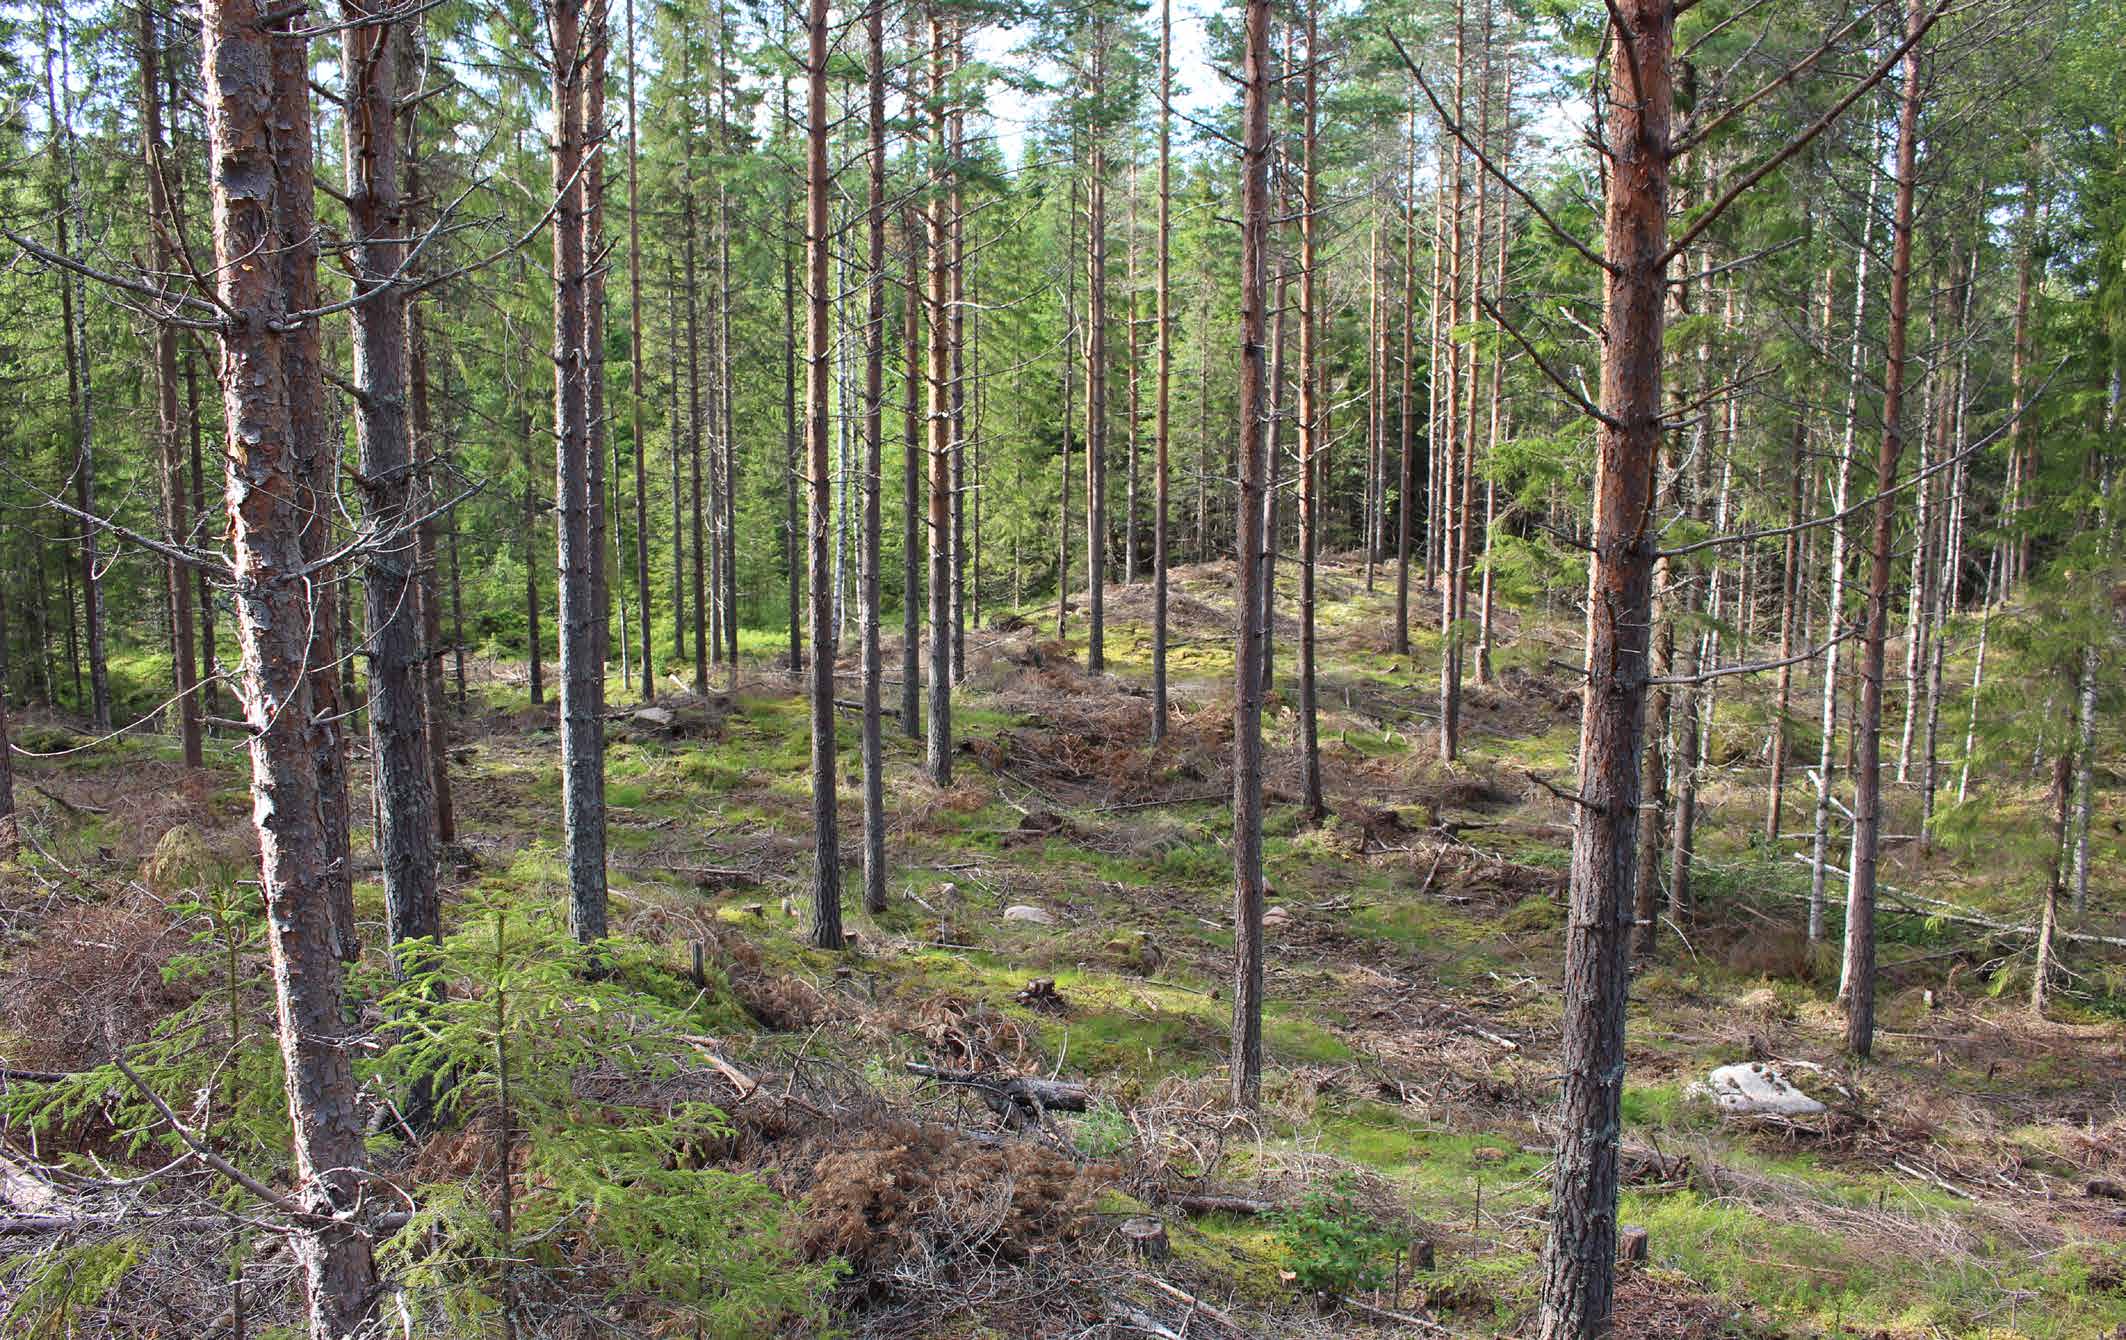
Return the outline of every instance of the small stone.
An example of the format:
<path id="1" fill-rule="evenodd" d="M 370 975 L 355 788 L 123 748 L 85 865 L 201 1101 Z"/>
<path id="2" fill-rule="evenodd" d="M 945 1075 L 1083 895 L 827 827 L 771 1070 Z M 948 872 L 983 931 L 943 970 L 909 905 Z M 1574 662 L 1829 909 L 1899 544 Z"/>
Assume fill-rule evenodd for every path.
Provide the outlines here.
<path id="1" fill-rule="evenodd" d="M 1002 914 L 1004 920 L 1050 926 L 1054 925 L 1056 920 L 1054 914 L 1040 907 L 1020 904 L 1007 907 Z"/>

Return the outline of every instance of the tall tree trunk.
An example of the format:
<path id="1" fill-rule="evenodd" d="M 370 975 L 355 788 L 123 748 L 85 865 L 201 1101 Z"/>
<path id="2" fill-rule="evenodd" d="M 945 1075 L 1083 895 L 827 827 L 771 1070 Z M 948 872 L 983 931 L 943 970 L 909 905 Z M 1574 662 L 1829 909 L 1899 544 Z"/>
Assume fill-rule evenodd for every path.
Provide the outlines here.
<path id="1" fill-rule="evenodd" d="M 2050 847 L 2029 1002 L 2032 1014 L 2042 1020 L 2047 1010 L 2055 967 L 2061 896 L 2067 858 L 2070 784 L 2074 768 L 2074 749 L 2064 744 L 2053 765 L 2051 791 L 2053 818 L 2049 835 Z"/>
<path id="2" fill-rule="evenodd" d="M 962 176 L 955 166 L 950 178 L 948 247 L 949 309 L 949 338 L 950 467 L 949 548 L 951 625 L 949 682 L 956 685 L 964 676 L 966 616 L 965 562 L 966 473 L 966 312 L 965 213 Z M 953 89 L 948 121 L 950 161 L 956 165 L 964 155 L 964 114 L 959 90 Z M 955 80 L 965 65 L 964 19 L 955 19 L 950 52 Z"/>
<path id="3" fill-rule="evenodd" d="M 628 133 L 627 198 L 629 262 L 630 324 L 630 430 L 634 459 L 635 513 L 635 576 L 641 635 L 639 668 L 642 700 L 653 703 L 656 691 L 650 593 L 648 501 L 646 453 L 643 426 L 644 376 L 639 188 L 638 59 L 634 0 L 626 0 L 625 16 L 628 71 L 627 100 Z"/>
<path id="4" fill-rule="evenodd" d="M 167 154 L 161 129 L 162 89 L 159 73 L 159 41 L 153 9 L 144 4 L 139 8 L 137 36 L 142 103 L 142 153 L 148 189 L 150 264 L 159 282 L 173 273 L 176 248 L 173 241 L 176 224 L 165 176 Z M 163 528 L 169 542 L 181 544 L 188 540 L 177 386 L 177 330 L 168 323 L 157 323 L 154 340 L 158 456 Z M 189 769 L 203 766 L 200 708 L 196 693 L 194 636 L 189 574 L 181 562 L 169 558 L 164 565 L 173 644 L 173 685 L 183 761 Z"/>
<path id="5" fill-rule="evenodd" d="M 606 702 L 606 667 L 611 654 L 611 608 L 607 559 L 606 446 L 608 428 L 606 398 L 606 276 L 608 259 L 604 236 L 607 66 L 610 52 L 610 0 L 586 0 L 586 65 L 582 86 L 583 202 L 584 327 L 586 550 L 590 647 L 586 669 L 590 679 L 601 762 L 594 782 L 603 793 L 603 725 Z"/>
<path id="6" fill-rule="evenodd" d="M 1662 377 L 1675 18 L 1672 0 L 1618 0 L 1622 42 L 1612 42 L 1605 145 L 1611 158 L 1605 203 L 1603 344 L 1598 438 L 1578 794 L 1565 965 L 1559 1137 L 1542 1270 L 1539 1334 L 1543 1340 L 1591 1340 L 1609 1327 L 1614 1298 L 1620 1105 L 1625 1069 L 1625 1002 L 1639 789 L 1637 762 L 1643 741 L 1655 534 L 1647 524 L 1662 433 Z"/>
<path id="7" fill-rule="evenodd" d="M 949 344 L 950 234 L 945 174 L 954 170 L 948 163 L 948 109 L 947 20 L 934 7 L 930 14 L 931 44 L 931 110 L 932 160 L 926 216 L 929 255 L 928 298 L 929 370 L 929 646 L 926 766 L 933 785 L 944 787 L 951 783 L 951 589 L 950 468 L 952 430 Z M 1067 534 L 1067 518 L 1060 528 Z"/>
<path id="8" fill-rule="evenodd" d="M 523 449 L 525 480 L 522 499 L 525 553 L 525 588 L 528 652 L 528 690 L 530 703 L 536 707 L 544 704 L 542 615 L 542 604 L 537 585 L 538 557 L 536 553 L 540 507 L 537 486 L 538 475 L 534 438 L 531 430 L 529 378 L 518 376 L 516 427 Z"/>
<path id="9" fill-rule="evenodd" d="M 1171 387 L 1172 335 L 1170 256 L 1171 230 L 1172 0 L 1161 0 L 1160 91 L 1155 319 L 1154 474 L 1153 563 L 1153 704 L 1152 739 L 1155 745 L 1164 739 L 1168 724 L 1168 644 Z"/>
<path id="10" fill-rule="evenodd" d="M 308 673 L 312 710 L 305 719 L 313 753 L 325 866 L 340 957 L 352 963 L 359 955 L 350 852 L 347 725 L 359 703 L 351 701 L 351 668 L 342 665 L 340 630 L 347 607 L 340 599 L 338 570 L 312 573 L 314 636 L 310 643 Z M 307 38 L 293 35 L 305 22 L 298 16 L 273 43 L 276 144 L 284 188 L 274 193 L 282 301 L 290 312 L 312 311 L 320 306 L 310 106 Z M 307 563 L 319 564 L 334 546 L 330 519 L 340 513 L 338 439 L 327 431 L 319 322 L 313 319 L 301 321 L 279 342 L 302 521 L 301 543 Z"/>
<path id="11" fill-rule="evenodd" d="M 2031 506 L 2036 458 L 2036 436 L 2026 414 L 2032 353 L 2032 306 L 2038 231 L 2037 148 L 2032 144 L 2030 165 L 2026 169 L 2018 233 L 2017 295 L 2013 321 L 2011 368 L 2011 400 L 2007 447 L 2008 493 L 2003 506 L 2004 553 L 1999 582 L 2000 594 L 2009 596 L 2026 576 L 2029 548 L 2028 521 L 2025 514 Z"/>
<path id="12" fill-rule="evenodd" d="M 1667 729 L 1672 717 L 1668 679 L 1673 669 L 1675 622 L 1669 609 L 1676 587 L 1670 559 L 1657 558 L 1653 568 L 1649 608 L 1652 620 L 1649 673 L 1651 680 L 1645 706 L 1646 726 L 1639 762 L 1640 792 L 1635 843 L 1633 898 L 1633 955 L 1643 962 L 1652 958 L 1658 941 L 1660 902 L 1660 851 L 1667 800 Z"/>
<path id="13" fill-rule="evenodd" d="M 203 566 L 196 575 L 195 589 L 199 615 L 198 674 L 199 694 L 203 715 L 214 715 L 218 706 L 218 681 L 217 639 L 213 588 L 207 571 Z M 189 436 L 193 529 L 203 531 L 207 524 L 202 416 L 198 384 L 198 359 L 188 346 L 183 364 L 186 392 L 186 417 Z M 41 591 L 42 568 L 39 573 Z"/>
<path id="14" fill-rule="evenodd" d="M 1071 485 L 1073 442 L 1073 400 L 1077 341 L 1075 295 L 1076 273 L 1077 176 L 1073 173 L 1068 193 L 1063 261 L 1065 293 L 1063 311 L 1064 330 L 1061 405 L 1062 447 L 1059 476 L 1057 628 L 1057 640 L 1066 639 L 1068 627 L 1071 511 Z"/>
<path id="15" fill-rule="evenodd" d="M 1829 834 L 1836 752 L 1839 676 L 1845 617 L 1848 533 L 1846 513 L 1855 448 L 1858 394 L 1864 371 L 1862 360 L 1868 273 L 1879 175 L 1870 156 L 1869 187 L 1860 243 L 1856 250 L 1853 319 L 1843 437 L 1836 460 L 1829 542 L 1829 571 L 1825 621 L 1826 645 L 1822 675 L 1819 759 L 1815 777 L 1816 791 L 1807 933 L 1810 944 L 1823 940 L 1829 851 Z M 1832 322 L 1833 276 L 1827 267 L 1823 316 L 1827 341 Z"/>
<path id="16" fill-rule="evenodd" d="M 812 941 L 820 948 L 843 949 L 837 804 L 837 763 L 834 688 L 836 637 L 829 566 L 831 533 L 830 417 L 831 296 L 830 249 L 831 178 L 828 160 L 829 0 L 809 0 L 807 14 L 807 86 L 806 333 L 806 437 L 809 503 L 811 781 L 814 840 Z"/>
<path id="17" fill-rule="evenodd" d="M 1878 456 L 1867 615 L 1862 649 L 1860 710 L 1856 722 L 1854 833 L 1847 907 L 1844 965 L 1848 1050 L 1860 1058 L 1871 1054 L 1874 1031 L 1875 959 L 1874 913 L 1881 824 L 1880 740 L 1886 627 L 1896 500 L 1891 494 L 1904 444 L 1902 401 L 1905 376 L 1920 87 L 1920 53 L 1916 40 L 1905 55 L 1898 133 L 1881 451 Z M 1920 0 L 1908 0 L 1908 35 L 1917 36 L 1924 18 Z"/>
<path id="18" fill-rule="evenodd" d="M 0 859 L 12 859 L 18 849 L 19 843 L 16 827 L 12 758 L 8 719 L 9 676 L 8 671 L 8 649 L 9 627 L 6 615 L 5 589 L 0 587 Z"/>
<path id="19" fill-rule="evenodd" d="M 719 394 L 722 411 L 721 463 L 722 625 L 728 689 L 736 691 L 738 662 L 738 590 L 736 536 L 740 457 L 733 395 L 732 314 L 734 304 L 731 253 L 731 224 L 728 173 L 721 173 L 717 186 L 719 322 L 717 343 Z M 717 33 L 718 136 L 720 152 L 729 153 L 730 129 L 729 25 L 725 5 L 719 0 L 716 7 Z"/>
<path id="20" fill-rule="evenodd" d="M 1313 820 L 1325 813 L 1318 738 L 1317 629 L 1317 571 L 1320 542 L 1320 458 L 1325 426 L 1321 397 L 1324 382 L 1318 344 L 1323 321 L 1318 284 L 1319 145 L 1318 140 L 1319 71 L 1317 6 L 1308 4 L 1307 50 L 1302 85 L 1302 172 L 1300 214 L 1300 347 L 1296 381 L 1300 447 L 1298 490 L 1300 635 L 1298 723 L 1302 780 L 1302 809 Z"/>
<path id="21" fill-rule="evenodd" d="M 349 260 L 354 306 L 349 308 L 355 436 L 370 542 L 362 562 L 378 856 L 382 869 L 390 943 L 441 936 L 434 792 L 428 749 L 415 526 L 420 504 L 408 410 L 407 293 L 399 274 L 405 263 L 408 210 L 400 190 L 399 81 L 408 35 L 392 8 L 375 0 L 341 0 L 342 56 Z"/>
<path id="22" fill-rule="evenodd" d="M 788 610 L 788 667 L 794 677 L 802 669 L 800 572 L 798 554 L 799 510 L 798 488 L 800 437 L 796 364 L 797 316 L 795 264 L 787 239 L 778 246 L 782 259 L 785 450 L 785 511 L 784 549 Z M 792 124 L 788 79 L 781 79 L 780 86 L 780 125 Z M 785 193 L 783 215 L 787 223 L 793 204 Z"/>
<path id="23" fill-rule="evenodd" d="M 449 723 L 446 696 L 441 591 L 435 521 L 430 517 L 419 522 L 415 534 L 420 640 L 420 674 L 423 694 L 426 755 L 432 787 L 435 836 L 439 844 L 456 840 L 454 808 L 449 776 Z M 406 330 L 409 412 L 411 416 L 416 506 L 426 515 L 439 505 L 438 473 L 430 395 L 430 370 L 425 324 L 419 302 L 408 296 Z M 428 212 L 419 171 L 419 102 L 405 107 L 403 98 L 407 235 Z M 402 88 L 417 89 L 425 63 L 421 19 L 413 16 L 398 47 Z"/>
<path id="24" fill-rule="evenodd" d="M 1398 496 L 1396 615 L 1393 648 L 1397 656 L 1410 655 L 1410 565 L 1415 521 L 1412 507 L 1417 494 L 1412 401 L 1415 317 L 1417 306 L 1416 280 L 1417 234 L 1417 104 L 1413 91 L 1407 122 L 1407 174 L 1402 205 L 1404 228 L 1400 389 L 1400 449 Z"/>
<path id="25" fill-rule="evenodd" d="M 683 193 L 683 263 L 685 283 L 687 362 L 688 472 L 688 524 L 691 546 L 690 583 L 692 611 L 693 664 L 693 691 L 699 695 L 707 692 L 710 643 L 708 624 L 708 544 L 703 475 L 705 418 L 700 361 L 700 300 L 697 267 L 698 222 L 692 170 L 693 151 L 689 134 L 682 151 L 688 160 Z"/>
<path id="26" fill-rule="evenodd" d="M 912 211 L 903 209 L 903 230 L 907 255 L 904 290 L 903 355 L 903 569 L 902 592 L 903 637 L 901 663 L 901 729 L 909 739 L 921 738 L 921 624 L 923 584 L 921 460 L 924 442 L 922 313 L 923 301 L 922 231 Z M 911 18 L 911 48 L 916 44 L 915 21 Z"/>
<path id="27" fill-rule="evenodd" d="M 1438 753 L 1441 762 L 1453 762 L 1458 756 L 1460 683 L 1456 643 L 1466 531 L 1461 523 L 1466 511 L 1463 496 L 1468 488 L 1460 404 L 1465 351 L 1449 330 L 1441 332 L 1448 356 L 1448 384 L 1444 415 L 1442 457 L 1444 468 L 1442 568 L 1446 583 L 1441 606 Z M 1447 281 L 1447 304 L 1450 323 L 1459 318 L 1464 264 L 1464 159 L 1458 145 L 1453 150 L 1452 204 L 1450 210 L 1451 236 Z M 1466 110 L 1466 0 L 1456 0 L 1454 118 L 1460 124 Z"/>
<path id="28" fill-rule="evenodd" d="M 1252 1110 L 1260 1104 L 1264 975 L 1262 833 L 1261 655 L 1260 651 L 1263 443 L 1268 401 L 1266 378 L 1266 253 L 1269 228 L 1269 0 L 1248 0 L 1245 8 L 1240 359 L 1237 534 L 1233 835 L 1235 886 L 1235 975 L 1230 1054 L 1230 1099 L 1235 1108 Z"/>
<path id="29" fill-rule="evenodd" d="M 590 292 L 585 236 L 588 191 L 585 180 L 586 129 L 583 122 L 586 82 L 603 53 L 604 0 L 556 0 L 548 14 L 555 125 L 552 158 L 553 217 L 555 490 L 563 817 L 572 933 L 584 944 L 603 938 L 607 927 L 602 737 L 592 563 L 587 335 Z"/>
<path id="30" fill-rule="evenodd" d="M 1103 23 L 1095 17 L 1090 95 L 1095 110 L 1088 131 L 1087 204 L 1087 324 L 1084 342 L 1086 366 L 1085 422 L 1086 442 L 1088 631 L 1087 670 L 1092 676 L 1104 673 L 1104 588 L 1108 544 L 1106 502 L 1107 409 L 1106 292 L 1106 160 L 1100 106 L 1105 94 L 1105 33 Z"/>
<path id="31" fill-rule="evenodd" d="M 882 913 L 887 907 L 881 713 L 880 588 L 883 401 L 884 396 L 886 123 L 884 20 L 885 0 L 872 0 L 866 13 L 869 157 L 867 220 L 866 293 L 863 494 L 863 530 L 860 583 L 862 663 L 862 754 L 864 805 L 863 901 L 867 912 Z"/>
<path id="32" fill-rule="evenodd" d="M 1368 595 L 1375 590 L 1379 554 L 1376 540 L 1381 512 L 1385 424 L 1385 313 L 1383 305 L 1382 253 L 1384 224 L 1377 212 L 1368 227 L 1366 338 L 1367 342 L 1366 455 L 1361 511 L 1360 538 L 1365 586 Z"/>
<path id="33" fill-rule="evenodd" d="M 1483 565 L 1476 651 L 1478 685 L 1489 686 L 1494 683 L 1492 656 L 1494 624 L 1494 566 L 1493 559 L 1496 486 L 1491 467 L 1497 455 L 1505 426 L 1502 419 L 1504 402 L 1505 334 L 1502 323 L 1494 321 L 1498 352 L 1490 362 L 1483 525 Z M 1506 298 L 1511 230 L 1509 224 L 1509 198 L 1500 193 L 1496 231 L 1496 255 L 1492 303 L 1502 311 Z M 1502 173 L 1511 161 L 1513 73 L 1509 46 L 1501 83 L 1498 145 L 1492 151 Z M 1491 7 L 1487 6 L 1484 62 L 1488 83 L 1493 39 Z M 1481 246 L 1477 258 L 1481 268 Z"/>
<path id="34" fill-rule="evenodd" d="M 86 518 L 96 514 L 95 402 L 92 385 L 93 366 L 87 330 L 88 308 L 81 275 L 63 268 L 58 273 L 64 358 L 75 443 L 73 474 L 75 506 L 82 516 L 78 556 L 83 638 L 87 653 L 92 722 L 99 735 L 112 729 L 98 527 Z M 44 80 L 55 191 L 55 253 L 71 260 L 72 237 L 88 242 L 73 124 L 71 43 L 63 14 L 50 4 L 39 6 L 48 67 Z"/>
<path id="35" fill-rule="evenodd" d="M 1126 471 L 1122 553 L 1124 585 L 1135 585 L 1139 568 L 1139 544 L 1138 535 L 1140 458 L 1141 372 L 1138 303 L 1139 293 L 1138 197 L 1139 163 L 1133 146 L 1126 166 L 1127 194 L 1125 225 L 1125 338 L 1128 373 L 1126 420 Z"/>
<path id="36" fill-rule="evenodd" d="M 1767 844 L 1775 844 L 1780 838 L 1789 743 L 1789 713 L 1792 702 L 1798 611 L 1805 588 L 1800 567 L 1803 555 L 1801 525 L 1803 475 L 1807 468 L 1806 458 L 1808 417 L 1805 412 L 1795 412 L 1789 448 L 1788 509 L 1780 591 L 1780 631 L 1776 696 L 1769 750 L 1766 821 L 1763 835 Z"/>
<path id="37" fill-rule="evenodd" d="M 279 196 L 312 191 L 306 10 L 269 16 L 255 0 L 210 0 L 202 7 L 205 107 L 218 300 L 247 319 L 227 325 L 220 339 L 227 435 L 223 453 L 244 708 L 250 727 L 253 807 L 278 1034 L 294 1157 L 292 1194 L 312 1213 L 291 1241 L 304 1275 L 305 1309 L 312 1335 L 339 1337 L 364 1330 L 379 1285 L 368 1239 L 354 1216 L 365 1190 L 365 1126 L 351 1064 L 353 1049 L 343 1001 L 335 883 L 344 868 L 331 850 L 311 723 L 317 711 L 318 617 L 306 543 L 305 445 L 293 422 L 296 403 L 322 401 L 318 365 L 285 355 L 314 323 L 289 329 L 289 266 L 315 265 L 315 253 L 282 230 L 286 220 L 309 213 L 308 199 L 284 206 Z M 276 254 L 283 265 L 244 264 L 245 258 Z"/>

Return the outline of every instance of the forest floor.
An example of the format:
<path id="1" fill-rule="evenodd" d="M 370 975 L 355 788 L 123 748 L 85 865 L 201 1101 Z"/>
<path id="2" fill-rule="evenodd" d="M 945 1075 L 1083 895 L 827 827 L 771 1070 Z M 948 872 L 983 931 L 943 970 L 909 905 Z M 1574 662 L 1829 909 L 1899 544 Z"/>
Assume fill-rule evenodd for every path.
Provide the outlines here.
<path id="1" fill-rule="evenodd" d="M 669 722 L 614 687 L 608 792 L 615 931 L 659 946 L 679 974 L 700 941 L 714 986 L 743 1009 L 718 1042 L 730 1066 L 770 1081 L 734 1097 L 734 1114 L 762 1141 L 836 1095 L 836 1143 L 877 1155 L 866 1176 L 828 1184 L 815 1149 L 754 1160 L 817 1220 L 850 1217 L 816 1238 L 853 1263 L 841 1324 L 860 1334 L 924 1336 L 1515 1334 L 1531 1313 L 1552 1143 L 1569 813 L 1538 779 L 1568 779 L 1578 726 L 1575 625 L 1502 615 L 1494 685 L 1468 687 L 1463 760 L 1436 764 L 1437 601 L 1415 592 L 1413 657 L 1391 655 L 1392 570 L 1373 588 L 1348 560 L 1322 572 L 1320 735 L 1330 818 L 1302 822 L 1291 702 L 1296 625 L 1280 618 L 1269 732 L 1267 1066 L 1263 1111 L 1238 1118 L 1223 1103 L 1232 930 L 1229 837 L 1231 574 L 1208 566 L 1174 574 L 1172 731 L 1149 746 L 1150 586 L 1115 588 L 1107 603 L 1108 674 L 1084 674 L 1084 611 L 1053 641 L 1053 609 L 969 631 L 952 787 L 924 779 L 920 743 L 887 729 L 890 910 L 860 911 L 856 718 L 844 718 L 841 808 L 849 955 L 804 946 L 810 855 L 807 716 L 798 685 L 760 654 L 725 692 L 668 694 Z M 2126 1027 L 2114 1012 L 2120 956 L 2074 951 L 2083 991 L 2041 1022 L 2022 1005 L 2017 937 L 1989 937 L 1893 898 L 1884 911 L 1881 1034 L 1872 1063 L 1843 1056 L 1834 953 L 1802 938 L 1803 840 L 1764 844 L 1762 734 L 1771 685 L 1726 680 L 1702 803 L 1692 924 L 1667 925 L 1631 988 L 1621 1219 L 1648 1231 L 1649 1258 L 1619 1280 L 1619 1335 L 1656 1337 L 2126 1337 Z M 240 849 L 249 812 L 240 750 L 218 748 L 206 775 L 181 775 L 160 743 L 133 743 L 21 766 L 17 781 L 39 848 L 8 881 L 7 1067 L 63 1070 L 168 1008 L 159 971 L 179 939 L 128 879 L 175 823 Z M 563 902 L 554 713 L 524 706 L 522 666 L 487 665 L 453 739 L 458 841 L 448 864 L 454 905 L 501 888 Z M 1885 854 L 1888 883 L 2001 919 L 2029 919 L 2031 882 L 1983 855 L 2042 822 L 2042 796 L 1992 790 L 1960 855 L 1898 840 Z M 1093 1103 L 1014 1134 L 964 1088 L 941 1091 L 905 1071 L 907 1062 L 1082 1082 Z M 1792 1119 L 1727 1119 L 1691 1090 L 1716 1065 L 1770 1061 L 1829 1102 L 1824 1114 Z M 2099 884 L 2113 911 L 2125 861 L 2115 808 L 2100 818 Z M 1144 1215 L 1163 1220 L 1172 1255 L 1134 1260 L 1117 1230 Z M 1917 801 L 1897 787 L 1890 829 L 1911 833 Z M 1334 1282 L 1353 1301 L 1331 1313 L 1305 1286 Z M 1797 774 L 1787 828 L 1807 828 L 1810 802 Z M 30 723 L 28 748 L 63 742 L 59 725 Z M 914 1207 L 894 1220 L 882 1185 Z"/>

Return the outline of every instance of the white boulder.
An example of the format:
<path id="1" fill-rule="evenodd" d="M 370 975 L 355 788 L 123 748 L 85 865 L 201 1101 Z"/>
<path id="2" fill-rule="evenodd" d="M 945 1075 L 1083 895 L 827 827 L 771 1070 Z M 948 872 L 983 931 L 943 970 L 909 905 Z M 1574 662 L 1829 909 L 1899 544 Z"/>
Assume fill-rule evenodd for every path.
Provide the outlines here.
<path id="1" fill-rule="evenodd" d="M 1796 1117 L 1818 1114 L 1826 1110 L 1825 1105 L 1798 1088 L 1775 1067 L 1762 1062 L 1748 1062 L 1728 1065 L 1714 1069 L 1703 1084 L 1695 1087 L 1695 1092 L 1711 1099 L 1721 1111 L 1732 1115 Z"/>

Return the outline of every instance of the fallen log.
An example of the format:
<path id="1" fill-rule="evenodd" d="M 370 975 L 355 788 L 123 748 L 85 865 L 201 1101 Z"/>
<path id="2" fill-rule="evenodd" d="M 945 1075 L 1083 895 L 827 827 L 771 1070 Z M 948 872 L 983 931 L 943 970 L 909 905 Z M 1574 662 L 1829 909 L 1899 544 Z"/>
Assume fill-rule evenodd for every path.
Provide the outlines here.
<path id="1" fill-rule="evenodd" d="M 1090 1095 L 1083 1085 L 1033 1076 L 950 1070 L 912 1062 L 906 1065 L 907 1071 L 938 1084 L 969 1088 L 978 1094 L 988 1106 L 1016 1130 L 1030 1120 L 1037 1123 L 1050 1111 L 1085 1112 L 1090 1104 Z"/>

